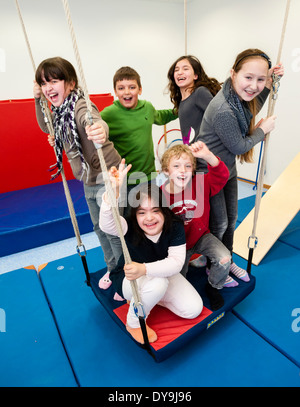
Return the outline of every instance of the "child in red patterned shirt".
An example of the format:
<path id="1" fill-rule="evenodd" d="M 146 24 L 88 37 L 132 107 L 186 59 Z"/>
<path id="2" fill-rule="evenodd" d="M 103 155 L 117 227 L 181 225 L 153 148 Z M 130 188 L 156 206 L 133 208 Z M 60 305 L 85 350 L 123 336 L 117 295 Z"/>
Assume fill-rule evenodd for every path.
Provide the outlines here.
<path id="1" fill-rule="evenodd" d="M 182 270 L 182 274 L 186 275 L 190 258 L 195 253 L 200 253 L 206 256 L 210 259 L 211 263 L 206 290 L 212 309 L 217 310 L 223 306 L 224 301 L 220 291 L 223 287 L 228 276 L 231 259 L 231 254 L 221 241 L 211 234 L 209 229 L 210 197 L 216 194 L 221 190 L 228 180 L 229 172 L 225 164 L 209 150 L 203 142 L 197 142 L 189 146 L 185 145 L 177 145 L 167 150 L 162 157 L 162 169 L 169 180 L 161 187 L 167 199 L 170 209 L 183 219 L 186 237 L 186 245 L 187 251 L 185 264 Z M 196 158 L 202 158 L 207 162 L 209 170 L 207 174 L 199 173 L 195 174 L 196 162 Z"/>

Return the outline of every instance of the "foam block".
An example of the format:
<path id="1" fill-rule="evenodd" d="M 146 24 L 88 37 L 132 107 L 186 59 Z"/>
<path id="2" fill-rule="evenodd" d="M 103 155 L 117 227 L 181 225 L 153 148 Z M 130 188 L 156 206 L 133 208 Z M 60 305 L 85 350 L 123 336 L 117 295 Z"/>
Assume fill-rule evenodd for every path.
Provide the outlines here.
<path id="1" fill-rule="evenodd" d="M 293 219 L 287 226 L 278 239 L 280 241 L 287 244 L 300 250 L 300 214 L 299 211 Z M 242 199 L 238 201 L 238 217 L 237 224 L 239 225 L 246 217 L 254 207 L 255 203 L 255 195 Z"/>
<path id="2" fill-rule="evenodd" d="M 23 189 L 47 184 L 49 181 L 49 166 L 56 162 L 55 154 L 52 147 L 50 147 L 47 138 L 47 134 L 41 131 L 36 120 L 34 99 L 20 99 L 16 100 L 8 100 L 0 101 L 0 117 L 4 119 L 0 122 L 1 144 L 2 151 L 8 151 L 13 152 L 13 158 L 11 154 L 2 154 L 1 169 L 1 176 L 0 193 Z M 113 96 L 110 94 L 100 94 L 96 95 L 90 95 L 92 103 L 93 101 L 100 111 L 113 102 Z M 67 180 L 75 178 L 67 161 L 64 167 Z M 54 183 L 59 181 L 58 178 Z"/>
<path id="3" fill-rule="evenodd" d="M 3 256 L 15 253 L 75 236 L 68 209 L 66 199 L 62 182 L 60 182 L 0 194 L 0 255 Z M 84 194 L 82 183 L 76 180 L 69 180 L 68 183 L 75 210 L 79 228 L 81 234 L 91 232 L 93 228 Z"/>
<path id="4" fill-rule="evenodd" d="M 253 253 L 253 264 L 258 265 L 272 246 L 297 214 L 299 213 L 300 205 L 300 152 L 292 161 L 262 198 L 259 207 L 259 213 L 257 221 L 255 234 L 258 239 L 258 244 Z M 237 228 L 234 235 L 234 240 L 233 247 L 236 254 L 246 259 L 248 258 L 248 237 L 252 234 L 254 219 L 254 210 L 252 210 Z"/>

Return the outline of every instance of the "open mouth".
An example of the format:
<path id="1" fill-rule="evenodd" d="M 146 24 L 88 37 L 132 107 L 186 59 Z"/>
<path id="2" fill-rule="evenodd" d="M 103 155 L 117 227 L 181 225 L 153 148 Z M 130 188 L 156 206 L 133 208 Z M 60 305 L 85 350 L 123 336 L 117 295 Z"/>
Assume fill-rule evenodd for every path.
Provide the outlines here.
<path id="1" fill-rule="evenodd" d="M 53 94 L 49 94 L 49 99 L 50 99 L 52 103 L 56 101 L 57 101 L 58 97 L 58 93 L 51 93 Z"/>
<path id="2" fill-rule="evenodd" d="M 158 222 L 155 222 L 151 223 L 147 223 L 144 225 L 148 228 L 152 229 L 156 227 L 157 223 Z"/>
<path id="3" fill-rule="evenodd" d="M 256 95 L 256 92 L 247 90 L 245 90 L 245 92 L 248 96 L 252 97 Z"/>
<path id="4" fill-rule="evenodd" d="M 177 179 L 177 180 L 181 181 L 185 181 L 187 178 L 188 177 L 184 175 L 180 175 L 176 177 Z"/>
<path id="5" fill-rule="evenodd" d="M 185 81 L 186 79 L 186 77 L 180 77 L 178 78 L 177 79 L 177 83 L 180 83 Z"/>

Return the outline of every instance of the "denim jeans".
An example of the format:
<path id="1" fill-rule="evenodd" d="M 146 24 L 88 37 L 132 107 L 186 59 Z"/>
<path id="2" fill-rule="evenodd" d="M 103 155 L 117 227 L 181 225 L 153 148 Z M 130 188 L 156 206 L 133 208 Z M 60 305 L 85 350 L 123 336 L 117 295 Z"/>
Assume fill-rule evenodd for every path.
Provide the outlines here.
<path id="1" fill-rule="evenodd" d="M 229 273 L 229 269 L 231 262 L 231 255 L 227 248 L 223 245 L 221 241 L 212 234 L 208 233 L 203 235 L 191 249 L 187 250 L 186 259 L 185 263 L 181 272 L 185 277 L 188 270 L 188 266 L 191 256 L 196 253 L 200 253 L 205 256 L 209 258 L 211 264 L 208 279 L 211 285 L 215 288 L 219 289 L 223 288 L 223 286 Z"/>
<path id="2" fill-rule="evenodd" d="M 92 186 L 84 185 L 84 189 L 86 201 L 89 209 L 90 215 L 93 225 L 94 230 L 98 238 L 102 248 L 104 255 L 104 259 L 106 263 L 107 267 L 107 271 L 114 269 L 122 253 L 122 249 L 121 242 L 119 237 L 107 234 L 102 231 L 99 226 L 99 221 L 100 209 L 102 201 L 102 196 L 105 191 L 105 187 L 104 184 L 99 184 Z"/>
<path id="3" fill-rule="evenodd" d="M 236 165 L 230 171 L 230 176 L 228 181 L 222 190 L 216 195 L 210 198 L 210 232 L 218 238 L 232 254 L 233 248 L 233 237 L 237 219 L 238 203 L 238 193 L 237 176 Z"/>

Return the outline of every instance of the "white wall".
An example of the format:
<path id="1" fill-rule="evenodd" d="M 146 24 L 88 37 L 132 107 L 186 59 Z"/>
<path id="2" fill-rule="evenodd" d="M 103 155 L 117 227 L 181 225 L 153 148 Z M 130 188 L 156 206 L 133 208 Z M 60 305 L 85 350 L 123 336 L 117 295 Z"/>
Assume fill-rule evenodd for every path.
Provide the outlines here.
<path id="1" fill-rule="evenodd" d="M 208 75 L 217 77 L 220 81 L 224 81 L 228 76 L 237 54 L 247 48 L 259 48 L 265 51 L 275 64 L 277 58 L 286 5 L 286 0 L 254 0 L 250 2 L 245 0 L 218 0 L 202 1 L 194 0 L 188 4 L 189 17 L 188 22 L 188 53 L 194 54 L 201 60 Z M 283 46 L 282 58 L 285 68 L 285 75 L 282 79 L 275 108 L 275 113 L 277 117 L 276 129 L 271 133 L 267 157 L 267 164 L 264 182 L 269 185 L 273 183 L 300 150 L 300 128 L 299 124 L 300 108 L 299 96 L 300 92 L 300 1 L 292 0 L 287 25 Z M 257 163 L 238 165 L 239 176 L 252 180 L 256 180 Z M 255 156 L 257 161 L 260 148 L 260 143 L 256 148 Z M 261 117 L 266 115 L 268 103 L 262 111 Z"/>
<path id="2" fill-rule="evenodd" d="M 167 83 L 167 72 L 170 66 L 177 57 L 184 54 L 184 15 L 183 0 L 69 0 L 70 9 L 89 93 L 113 93 L 112 78 L 115 71 L 122 65 L 130 65 L 140 73 L 143 87 L 142 97 L 152 102 L 156 108 L 172 108 L 168 94 L 164 94 Z M 277 55 L 285 7 L 285 0 L 254 0 L 250 2 L 242 0 L 190 0 L 188 4 L 188 52 L 196 55 L 202 62 L 209 76 L 216 76 L 221 82 L 226 78 L 237 53 L 248 47 L 263 48 L 275 62 Z M 298 119 L 299 113 L 299 102 L 297 97 L 300 93 L 300 1 L 292 0 L 282 59 L 287 70 L 281 84 L 279 98 L 276 104 L 275 112 L 278 116 L 276 130 L 271 134 L 265 183 L 272 184 L 300 149 L 300 139 Z M 27 98 L 32 98 L 32 83 L 34 75 L 14 0 L 0 0 L 0 100 Z M 20 5 L 36 66 L 42 60 L 49 57 L 59 55 L 69 60 L 77 67 L 63 6 L 61 0 L 18 0 Z M 256 175 L 256 165 L 246 164 L 239 167 L 239 176 L 254 180 Z M 163 133 L 163 127 L 153 126 L 154 144 Z M 178 120 L 168 125 L 168 129 L 178 127 Z"/>
<path id="3" fill-rule="evenodd" d="M 178 55 L 184 53 L 184 20 L 182 16 L 183 5 L 177 2 L 170 2 L 134 0 L 84 0 L 68 0 L 75 33 L 89 93 L 113 93 L 112 79 L 116 70 L 122 66 L 129 65 L 136 69 L 141 76 L 143 89 L 142 98 L 151 101 L 157 109 L 173 108 L 168 95 L 164 93 L 167 85 L 167 71 Z M 0 62 L 0 100 L 12 99 L 31 98 L 34 74 L 14 0 L 0 0 Z M 71 61 L 77 69 L 77 66 L 62 0 L 18 0 L 36 66 L 45 58 L 59 55 Z M 153 133 L 155 144 L 163 132 L 163 126 L 153 126 Z M 171 126 L 179 127 L 177 119 Z"/>

